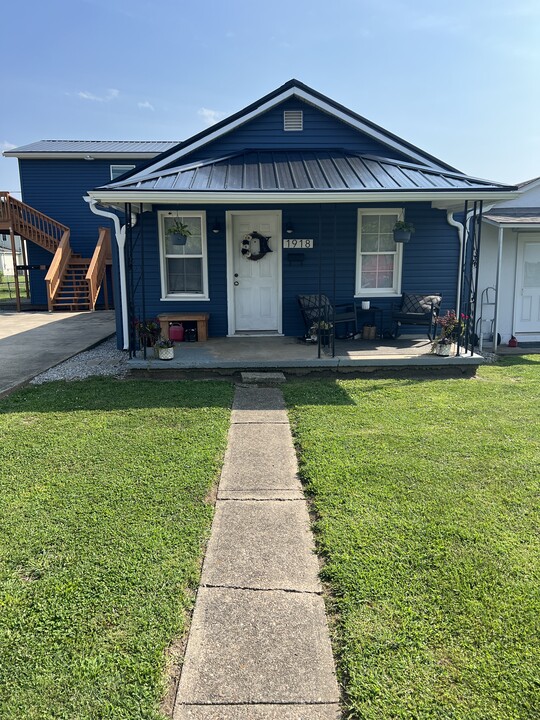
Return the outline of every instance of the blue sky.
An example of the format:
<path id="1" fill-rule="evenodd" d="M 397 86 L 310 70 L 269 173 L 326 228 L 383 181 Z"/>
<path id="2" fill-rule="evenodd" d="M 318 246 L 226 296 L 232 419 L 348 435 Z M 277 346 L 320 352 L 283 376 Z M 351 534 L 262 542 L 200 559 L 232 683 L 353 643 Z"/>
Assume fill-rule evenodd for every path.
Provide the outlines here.
<path id="1" fill-rule="evenodd" d="M 2 150 L 41 139 L 184 139 L 219 119 L 238 110 L 294 77 L 463 171 L 481 177 L 515 183 L 540 175 L 540 0 L 273 0 L 269 2 L 246 0 L 20 0 L 3 6 L 2 56 L 3 68 L 0 146 Z M 0 158 L 0 189 L 17 190 L 19 185 L 16 159 Z"/>

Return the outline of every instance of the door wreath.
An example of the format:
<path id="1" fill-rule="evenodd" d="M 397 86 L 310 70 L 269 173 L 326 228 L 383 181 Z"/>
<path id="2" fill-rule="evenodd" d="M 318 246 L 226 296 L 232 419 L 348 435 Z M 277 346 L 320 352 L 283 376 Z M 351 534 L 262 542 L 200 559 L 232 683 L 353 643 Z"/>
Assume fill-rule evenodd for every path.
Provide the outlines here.
<path id="1" fill-rule="evenodd" d="M 241 247 L 241 254 L 248 259 L 255 261 L 262 259 L 267 253 L 272 252 L 272 250 L 269 246 L 268 241 L 271 236 L 266 237 L 254 230 L 253 232 L 246 234 L 242 240 Z M 253 253 L 251 249 L 252 240 L 257 240 L 259 244 L 259 250 L 257 253 Z"/>

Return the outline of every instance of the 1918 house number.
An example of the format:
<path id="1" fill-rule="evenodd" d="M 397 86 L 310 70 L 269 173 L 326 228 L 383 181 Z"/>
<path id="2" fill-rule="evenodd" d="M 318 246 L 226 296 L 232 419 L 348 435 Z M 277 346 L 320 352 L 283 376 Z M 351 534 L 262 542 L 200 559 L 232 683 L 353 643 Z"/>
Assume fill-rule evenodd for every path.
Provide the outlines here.
<path id="1" fill-rule="evenodd" d="M 303 239 L 283 238 L 283 249 L 312 249 L 314 245 L 314 239 Z"/>

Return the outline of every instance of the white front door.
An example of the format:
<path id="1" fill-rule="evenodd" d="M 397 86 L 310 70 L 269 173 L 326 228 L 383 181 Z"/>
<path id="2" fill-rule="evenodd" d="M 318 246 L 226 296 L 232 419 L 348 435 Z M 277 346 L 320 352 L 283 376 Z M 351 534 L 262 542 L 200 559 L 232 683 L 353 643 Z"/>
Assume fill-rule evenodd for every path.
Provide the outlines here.
<path id="1" fill-rule="evenodd" d="M 280 307 L 281 277 L 281 216 L 278 211 L 250 212 L 230 212 L 229 263 L 229 285 L 230 289 L 229 298 L 231 305 L 229 315 L 229 333 L 242 332 L 273 332 L 277 333 L 281 331 Z M 267 244 L 271 250 L 258 260 L 251 259 L 241 251 L 249 246 L 243 243 L 244 239 L 253 233 L 257 233 L 269 239 Z M 259 242 L 256 238 L 250 242 L 250 249 L 254 256 L 259 249 Z"/>
<path id="2" fill-rule="evenodd" d="M 540 333 L 540 233 L 522 235 L 518 236 L 518 247 L 516 273 L 516 286 L 514 332 Z"/>

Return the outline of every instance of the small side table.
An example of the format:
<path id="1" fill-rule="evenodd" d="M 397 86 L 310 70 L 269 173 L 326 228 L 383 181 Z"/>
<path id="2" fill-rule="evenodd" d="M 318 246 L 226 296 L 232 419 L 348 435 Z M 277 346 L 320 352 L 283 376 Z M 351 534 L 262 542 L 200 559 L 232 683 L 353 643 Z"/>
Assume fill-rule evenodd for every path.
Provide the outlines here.
<path id="1" fill-rule="evenodd" d="M 357 327 L 358 331 L 361 332 L 361 328 L 366 324 L 376 325 L 377 329 L 377 335 L 381 340 L 383 336 L 383 312 L 382 308 L 376 306 L 372 306 L 368 309 L 362 309 L 361 305 L 355 303 L 355 307 Z"/>

